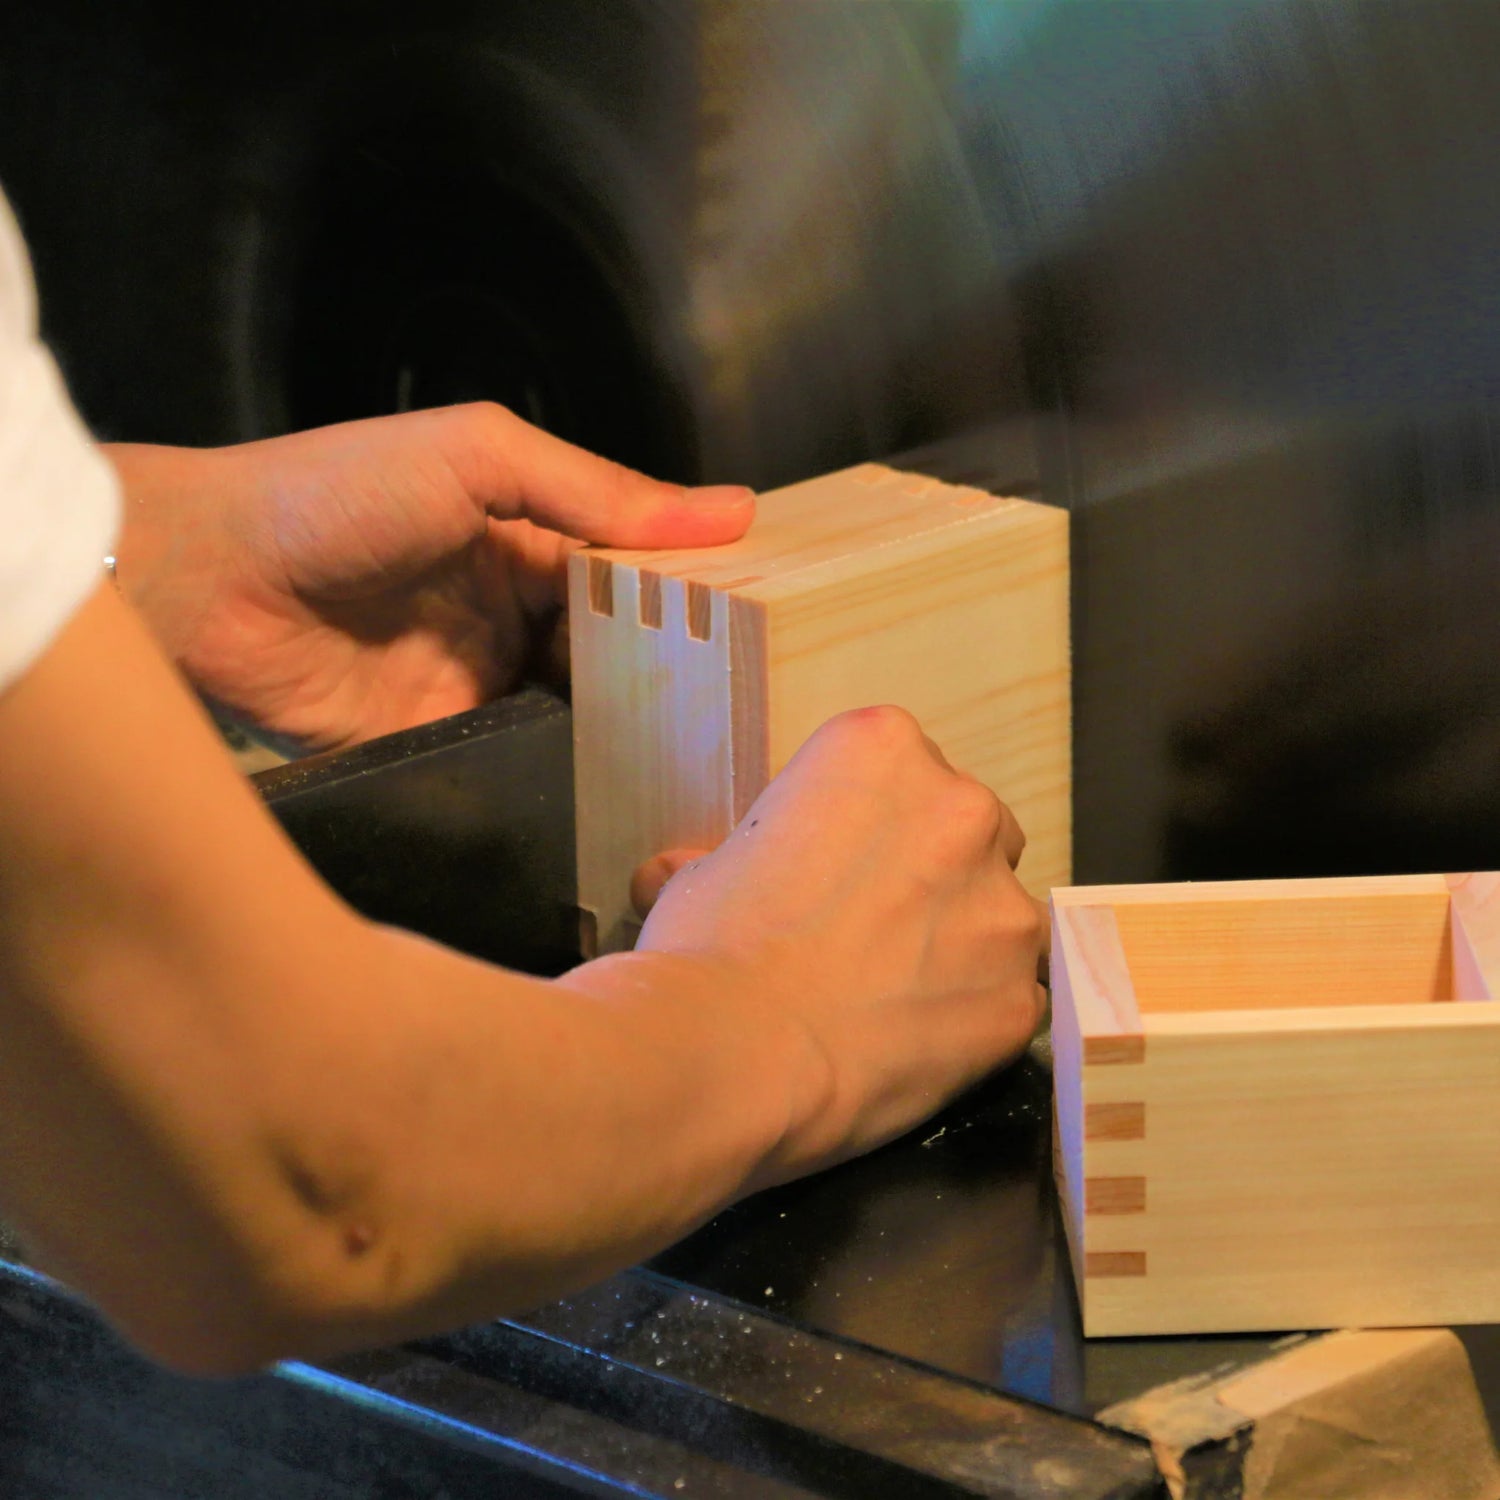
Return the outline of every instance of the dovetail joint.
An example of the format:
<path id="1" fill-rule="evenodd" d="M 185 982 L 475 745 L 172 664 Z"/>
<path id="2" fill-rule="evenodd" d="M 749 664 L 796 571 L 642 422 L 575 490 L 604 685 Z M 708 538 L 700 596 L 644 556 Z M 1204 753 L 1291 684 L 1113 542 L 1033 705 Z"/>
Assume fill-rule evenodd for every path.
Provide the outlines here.
<path id="1" fill-rule="evenodd" d="M 689 582 L 686 588 L 687 633 L 691 639 L 708 642 L 712 633 L 712 590 L 708 584 Z"/>
<path id="2" fill-rule="evenodd" d="M 1144 1140 L 1146 1136 L 1146 1105 L 1143 1101 L 1123 1102 L 1089 1103 L 1084 1106 L 1084 1140 L 1089 1141 L 1129 1141 Z"/>
<path id="3" fill-rule="evenodd" d="M 642 570 L 639 574 L 639 622 L 643 627 L 658 630 L 662 628 L 663 613 L 662 594 L 662 580 L 660 574 Z"/>
<path id="4" fill-rule="evenodd" d="M 587 560 L 587 581 L 589 608 L 593 614 L 612 618 L 614 611 L 613 564 L 607 559 L 590 556 Z"/>
<path id="5" fill-rule="evenodd" d="M 1086 1252 L 1084 1259 L 1085 1277 L 1105 1278 L 1144 1277 L 1147 1273 L 1147 1259 L 1145 1251 L 1108 1251 L 1104 1252 Z"/>
<path id="6" fill-rule="evenodd" d="M 1111 1176 L 1107 1177 L 1087 1177 L 1084 1182 L 1085 1212 L 1091 1215 L 1123 1215 L 1144 1213 L 1146 1209 L 1146 1178 L 1142 1176 Z"/>
<path id="7" fill-rule="evenodd" d="M 1083 1044 L 1083 1061 L 1085 1065 L 1115 1065 L 1144 1063 L 1145 1059 L 1145 1035 L 1085 1036 Z"/>

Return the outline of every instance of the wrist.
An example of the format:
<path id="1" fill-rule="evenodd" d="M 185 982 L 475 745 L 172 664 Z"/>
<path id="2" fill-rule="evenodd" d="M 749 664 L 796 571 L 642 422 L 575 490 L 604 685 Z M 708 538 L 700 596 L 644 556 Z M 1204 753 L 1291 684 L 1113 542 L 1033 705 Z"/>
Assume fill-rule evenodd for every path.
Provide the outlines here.
<path id="1" fill-rule="evenodd" d="M 101 448 L 120 480 L 123 500 L 120 531 L 112 552 L 114 584 L 144 618 L 160 644 L 180 667 L 189 656 L 194 637 L 221 590 L 227 549 L 226 515 L 230 508 L 231 473 L 216 451 L 133 444 L 106 444 Z"/>
<path id="2" fill-rule="evenodd" d="M 684 1053 L 681 1064 L 698 1083 L 691 1097 L 693 1131 L 721 1129 L 721 1152 L 732 1165 L 729 1198 L 738 1199 L 791 1175 L 786 1166 L 798 1155 L 793 1145 L 827 1103 L 833 1087 L 830 1060 L 761 964 L 721 954 L 639 950 L 605 957 L 570 972 L 555 983 L 633 1007 L 641 1025 L 661 1028 Z"/>

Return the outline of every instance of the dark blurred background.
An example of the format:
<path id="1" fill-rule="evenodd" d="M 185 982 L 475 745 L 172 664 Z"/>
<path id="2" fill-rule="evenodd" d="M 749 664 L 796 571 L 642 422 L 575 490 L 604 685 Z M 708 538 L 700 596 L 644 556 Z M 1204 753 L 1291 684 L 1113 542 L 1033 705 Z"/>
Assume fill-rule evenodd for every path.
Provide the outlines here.
<path id="1" fill-rule="evenodd" d="M 360 414 L 487 395 L 584 444 L 669 476 L 772 484 L 869 457 L 910 454 L 940 472 L 1069 506 L 1074 518 L 1078 880 L 1500 866 L 1500 507 L 1496 507 L 1500 316 L 1500 7 L 1470 3 L 956 0 L 612 0 L 430 0 L 423 6 L 332 0 L 215 8 L 178 0 L 16 0 L 0 14 L 0 172 L 34 248 L 47 328 L 87 418 L 105 436 L 215 444 Z"/>

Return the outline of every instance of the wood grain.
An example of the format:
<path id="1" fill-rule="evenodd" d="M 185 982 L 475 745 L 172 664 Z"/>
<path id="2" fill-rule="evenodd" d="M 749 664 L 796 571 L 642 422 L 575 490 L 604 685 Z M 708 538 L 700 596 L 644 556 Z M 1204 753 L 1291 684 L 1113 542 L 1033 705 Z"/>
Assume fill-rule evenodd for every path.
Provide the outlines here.
<path id="1" fill-rule="evenodd" d="M 1083 1038 L 1083 1062 L 1090 1066 L 1134 1065 L 1145 1062 L 1145 1038 L 1142 1034 L 1121 1036 L 1091 1036 Z"/>
<path id="2" fill-rule="evenodd" d="M 1133 1141 L 1146 1139 L 1146 1111 L 1144 1102 L 1130 1101 L 1115 1103 L 1091 1103 L 1084 1106 L 1084 1139 L 1090 1141 Z"/>
<path id="3" fill-rule="evenodd" d="M 988 785 L 1009 804 L 1029 837 L 1020 877 L 1037 896 L 1070 878 L 1071 790 L 1067 516 L 1062 511 L 871 464 L 762 495 L 750 534 L 731 546 L 693 551 L 584 550 L 569 565 L 580 907 L 592 915 L 601 951 L 626 945 L 631 937 L 628 880 L 637 863 L 668 847 L 717 845 L 809 734 L 843 709 L 894 702 L 914 713 L 951 762 Z"/>
<path id="4" fill-rule="evenodd" d="M 1497 1321 L 1500 1313 L 1500 1003 L 1484 997 L 1499 994 L 1500 880 L 1457 876 L 1174 887 L 1065 889 L 1054 892 L 1054 1022 L 1060 1174 L 1072 1254 L 1084 1269 L 1080 1293 L 1089 1336 Z M 1137 1254 L 1150 1261 L 1150 1277 L 1100 1269 Z M 1125 974 L 1108 953 L 1102 911 L 1112 912 Z M 1138 1007 L 1140 1035 L 1121 1034 L 1121 1016 Z M 1125 1045 L 1136 1047 L 1134 1067 L 1115 1062 Z M 1093 993 L 1117 983 L 1129 988 L 1121 997 Z M 1318 981 L 1295 986 L 1299 970 Z"/>
<path id="5" fill-rule="evenodd" d="M 1122 905 L 1114 910 L 1138 1005 L 1144 1012 L 1389 1003 L 1396 1004 L 1452 999 L 1453 979 L 1447 891 L 1418 895 L 1376 891 L 1357 896 L 1242 897 L 1234 900 Z"/>
<path id="6" fill-rule="evenodd" d="M 1500 873 L 1483 872 L 1445 877 L 1451 895 L 1453 916 L 1452 929 L 1454 980 L 1454 999 L 1459 1000 L 1500 999 L 1492 984 L 1493 977 L 1500 974 Z"/>
<path id="7" fill-rule="evenodd" d="M 579 886 L 582 894 L 581 941 L 592 935 L 598 951 L 611 951 L 631 945 L 636 929 L 628 891 L 630 871 L 651 854 L 670 847 L 712 847 L 722 839 L 731 821 L 731 748 L 729 726 L 729 643 L 727 596 L 712 596 L 705 640 L 691 637 L 684 582 L 672 576 L 660 576 L 660 627 L 641 625 L 640 576 L 634 569 L 613 566 L 607 557 L 592 554 L 569 571 Z M 593 607 L 607 598 L 609 614 Z"/>
<path id="8" fill-rule="evenodd" d="M 1085 1258 L 1085 1276 L 1090 1279 L 1143 1278 L 1147 1275 L 1147 1255 L 1142 1251 L 1109 1251 L 1105 1252 L 1088 1252 Z"/>
<path id="9" fill-rule="evenodd" d="M 1147 1204 L 1147 1179 L 1143 1176 L 1118 1176 L 1114 1177 L 1090 1177 L 1085 1179 L 1085 1213 L 1092 1215 L 1144 1214 Z"/>

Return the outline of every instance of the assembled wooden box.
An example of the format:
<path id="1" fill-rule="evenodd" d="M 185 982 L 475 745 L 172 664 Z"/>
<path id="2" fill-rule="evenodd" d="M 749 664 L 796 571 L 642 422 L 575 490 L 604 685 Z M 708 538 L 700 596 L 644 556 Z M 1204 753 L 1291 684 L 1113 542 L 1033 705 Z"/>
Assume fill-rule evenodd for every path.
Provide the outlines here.
<path id="1" fill-rule="evenodd" d="M 1059 889 L 1053 893 L 1052 965 L 1058 1176 L 1086 1334 L 1115 1335 L 1500 1321 L 1500 874 Z"/>
<path id="2" fill-rule="evenodd" d="M 570 602 L 579 882 L 586 952 L 627 947 L 636 934 L 627 889 L 637 863 L 668 847 L 715 847 L 804 740 L 829 717 L 850 708 L 893 702 L 913 712 L 953 764 L 988 784 L 1012 807 L 1029 838 L 1021 878 L 1039 895 L 1069 878 L 1071 843 L 1070 705 L 1067 514 L 1057 509 L 870 464 L 761 495 L 750 534 L 730 546 L 688 551 L 585 550 L 570 563 Z"/>

